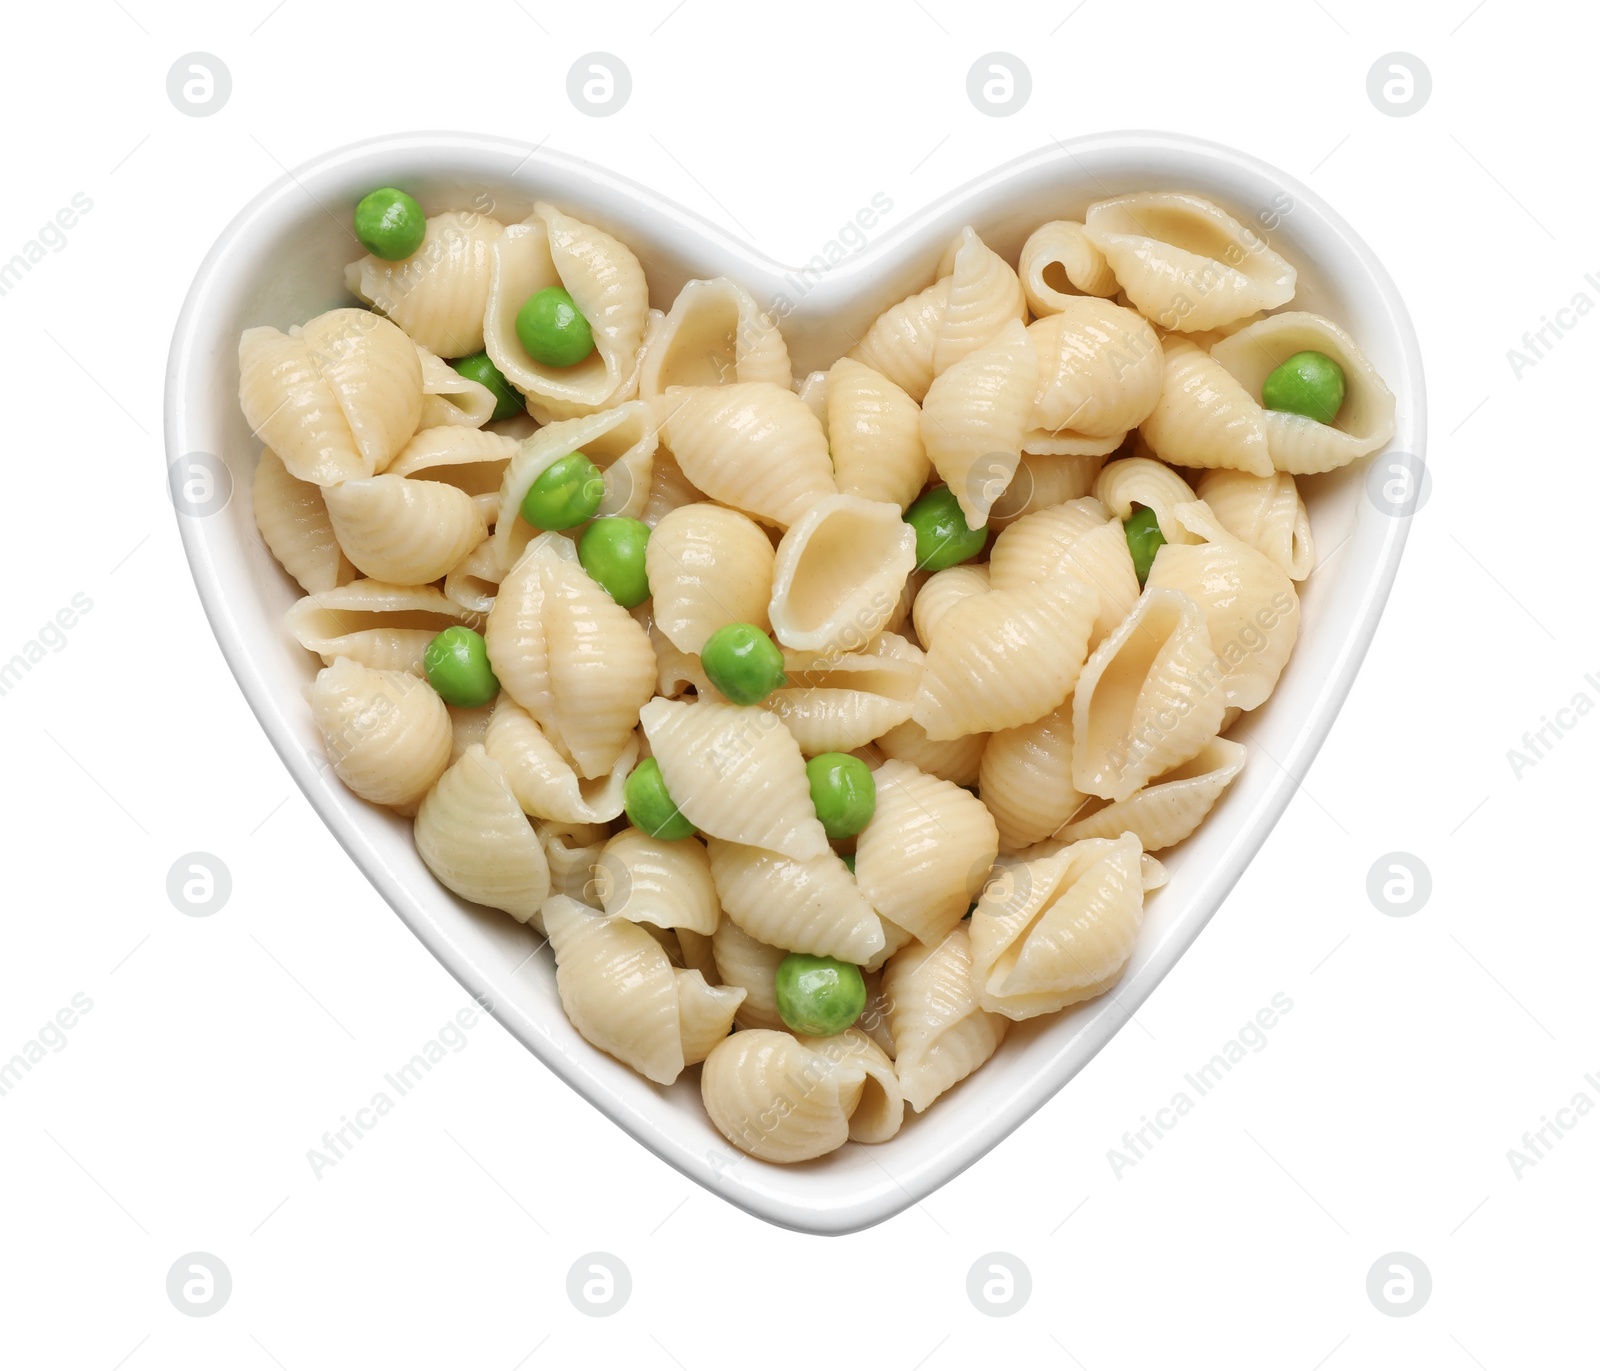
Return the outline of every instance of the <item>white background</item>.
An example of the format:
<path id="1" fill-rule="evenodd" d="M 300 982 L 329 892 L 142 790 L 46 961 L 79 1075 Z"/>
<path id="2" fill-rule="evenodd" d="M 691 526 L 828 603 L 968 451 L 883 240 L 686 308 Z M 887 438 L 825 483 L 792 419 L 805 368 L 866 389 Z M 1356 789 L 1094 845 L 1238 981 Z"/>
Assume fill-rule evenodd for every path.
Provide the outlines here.
<path id="1" fill-rule="evenodd" d="M 1519 1178 L 1506 1154 L 1600 1072 L 1596 908 L 1588 877 L 1600 719 L 1591 715 L 1518 780 L 1505 753 L 1600 673 L 1594 621 L 1594 384 L 1600 317 L 1590 316 L 1519 381 L 1505 353 L 1600 271 L 1591 158 L 1596 23 L 1576 6 L 1292 0 L 1226 5 L 812 3 L 767 19 L 735 0 L 632 5 L 239 3 L 90 0 L 79 13 L 39 6 L 6 15 L 7 187 L 0 210 L 0 260 L 82 191 L 94 208 L 0 303 L 0 369 L 7 395 L 1 660 L 81 591 L 94 607 L 0 705 L 9 786 L 0 1059 L 81 992 L 94 1007 L 0 1104 L 5 1203 L 0 1228 L 0 1359 L 18 1367 L 472 1367 L 810 1365 L 821 1355 L 904 1371 L 1004 1359 L 1017 1366 L 1528 1367 L 1590 1347 L 1600 1120 L 1587 1116 Z M 305 1155 L 467 1000 L 355 871 L 288 781 L 227 674 L 191 585 L 162 481 L 161 382 L 170 328 L 195 265 L 235 210 L 285 169 L 335 145 L 395 129 L 462 128 L 534 140 L 602 162 L 799 261 L 881 190 L 900 217 L 990 167 L 1061 136 L 1117 127 L 1174 128 L 1242 147 L 1311 182 L 1377 249 L 1408 299 L 1428 360 L 1434 485 L 1367 664 L 1307 784 L 1206 933 L 1132 1023 L 1064 1092 L 991 1155 L 918 1207 L 869 1232 L 832 1241 L 777 1231 L 707 1195 L 625 1137 L 488 1020 L 337 1167 L 315 1179 Z M 1294 1002 L 1267 1042 L 1120 1179 L 1106 1154 L 1279 991 Z M 586 118 L 565 97 L 567 67 L 595 48 L 619 54 L 633 72 L 633 99 L 613 118 Z M 1033 72 L 1033 98 L 1012 118 L 985 118 L 965 96 L 967 68 L 994 49 L 1019 54 Z M 1368 68 L 1396 49 L 1419 55 L 1433 73 L 1432 99 L 1411 118 L 1388 118 L 1367 99 Z M 223 858 L 234 894 L 213 918 L 184 918 L 164 893 L 168 867 L 194 849 Z M 234 1293 L 214 1317 L 184 1318 L 166 1297 L 168 1267 L 198 1249 L 227 1263 Z M 634 1293 L 615 1317 L 585 1318 L 566 1297 L 567 1269 L 597 1249 L 627 1264 Z M 187 118 L 167 100 L 168 67 L 196 49 L 223 58 L 234 90 L 218 114 Z M 1368 868 L 1399 849 L 1432 870 L 1432 899 L 1411 918 L 1386 918 L 1366 897 Z M 988 1319 L 965 1296 L 968 1268 L 994 1250 L 1027 1265 L 1034 1293 L 1014 1318 Z M 1386 1318 L 1365 1294 L 1371 1264 L 1398 1249 L 1427 1264 L 1434 1293 L 1414 1317 Z"/>

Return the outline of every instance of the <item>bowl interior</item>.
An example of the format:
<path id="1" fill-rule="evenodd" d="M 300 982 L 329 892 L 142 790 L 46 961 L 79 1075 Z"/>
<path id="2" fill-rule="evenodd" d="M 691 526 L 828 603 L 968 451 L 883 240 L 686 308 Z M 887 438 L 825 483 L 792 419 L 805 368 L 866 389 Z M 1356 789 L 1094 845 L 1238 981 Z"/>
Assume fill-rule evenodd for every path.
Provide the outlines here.
<path id="1" fill-rule="evenodd" d="M 200 450 L 223 459 L 233 480 L 234 496 L 215 516 L 179 519 L 204 606 L 240 685 L 285 764 L 341 843 L 416 934 L 470 991 L 491 998 L 496 1016 L 561 1077 L 683 1173 L 766 1219 L 811 1231 L 850 1231 L 906 1208 L 983 1154 L 1062 1086 L 1125 1022 L 1215 911 L 1285 805 L 1331 723 L 1381 612 L 1409 521 L 1386 516 L 1362 495 L 1366 463 L 1304 482 L 1320 567 L 1303 589 L 1301 641 L 1273 699 L 1232 733 L 1251 744 L 1252 760 L 1194 838 L 1162 855 L 1172 881 L 1149 899 L 1139 946 L 1116 992 L 1063 1014 L 1017 1026 L 995 1059 L 881 1147 L 853 1146 L 803 1167 L 774 1167 L 737 1154 L 708 1123 L 699 1100 L 697 1068 L 663 1090 L 585 1044 L 567 1022 L 556 996 L 551 956 L 531 929 L 455 898 L 435 882 L 414 851 L 408 822 L 351 796 L 327 767 L 302 694 L 319 664 L 287 635 L 281 620 L 300 592 L 267 551 L 255 529 L 248 490 L 259 449 L 238 409 L 237 335 L 252 324 L 290 325 L 353 299 L 343 289 L 343 265 L 361 254 L 347 227 L 355 201 L 375 184 L 405 185 L 429 212 L 473 206 L 515 223 L 542 197 L 615 233 L 638 254 L 660 308 L 692 277 L 733 276 L 781 315 L 798 376 L 831 363 L 885 306 L 926 284 L 945 243 L 966 223 L 1012 261 L 1030 230 L 1050 218 L 1079 218 L 1092 201 L 1133 189 L 1192 189 L 1221 203 L 1293 262 L 1301 275 L 1293 308 L 1324 312 L 1350 330 L 1399 399 L 1394 450 L 1422 454 L 1422 374 L 1414 336 L 1391 280 L 1351 230 L 1305 188 L 1246 155 L 1171 134 L 1113 134 L 1071 141 L 1023 158 L 946 197 L 844 262 L 788 269 L 653 193 L 577 160 L 494 138 L 446 134 L 397 136 L 330 153 L 267 191 L 235 219 L 201 267 L 179 321 L 168 370 L 168 460 Z"/>

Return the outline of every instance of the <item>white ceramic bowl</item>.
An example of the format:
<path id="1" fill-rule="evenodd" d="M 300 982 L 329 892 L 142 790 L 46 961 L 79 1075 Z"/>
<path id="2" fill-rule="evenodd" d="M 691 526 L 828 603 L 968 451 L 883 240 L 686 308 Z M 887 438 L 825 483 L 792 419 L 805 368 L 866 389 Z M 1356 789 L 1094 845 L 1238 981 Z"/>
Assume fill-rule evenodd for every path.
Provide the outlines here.
<path id="1" fill-rule="evenodd" d="M 1274 697 L 1252 722 L 1253 760 L 1195 836 L 1164 857 L 1172 882 L 1152 898 L 1136 951 L 1114 995 L 1017 1027 L 992 1061 L 881 1147 L 851 1146 L 811 1164 L 780 1168 L 739 1155 L 713 1128 L 702 1110 L 695 1069 L 670 1088 L 657 1087 L 583 1042 L 560 1010 L 549 953 L 527 960 L 536 935 L 504 915 L 460 902 L 435 882 L 415 853 L 408 822 L 356 799 L 325 767 L 302 691 L 316 664 L 281 627 L 298 590 L 270 557 L 253 525 L 248 487 L 258 450 L 237 406 L 236 338 L 250 324 L 290 325 L 348 302 L 341 268 L 359 252 L 345 226 L 360 195 L 381 184 L 406 186 L 430 213 L 469 206 L 486 189 L 506 223 L 524 218 L 539 197 L 614 232 L 640 255 L 655 304 L 668 305 L 685 279 L 729 274 L 765 303 L 782 294 L 796 306 L 783 323 L 798 375 L 830 364 L 881 308 L 925 284 L 946 242 L 966 223 L 1012 261 L 1031 227 L 1055 217 L 1080 218 L 1090 201 L 1137 189 L 1188 189 L 1213 198 L 1262 231 L 1301 271 L 1295 308 L 1325 312 L 1350 330 L 1398 396 L 1394 452 L 1424 452 L 1423 374 L 1416 337 L 1392 280 L 1356 234 L 1307 187 L 1247 155 L 1177 134 L 1129 132 L 1082 137 L 1020 158 L 921 210 L 813 282 L 656 194 L 588 163 L 509 140 L 452 133 L 394 135 L 327 153 L 273 186 L 236 216 L 200 267 L 178 320 L 168 366 L 165 418 L 169 461 L 200 450 L 223 458 L 233 479 L 232 501 L 209 518 L 178 517 L 197 588 L 221 648 L 256 716 L 297 783 L 346 850 L 415 934 L 470 992 L 491 997 L 496 1017 L 562 1079 L 683 1174 L 755 1215 L 802 1231 L 837 1234 L 876 1223 L 919 1200 L 983 1155 L 1067 1083 L 1134 1012 L 1214 914 L 1288 802 L 1333 721 L 1373 634 L 1400 558 L 1409 520 L 1385 514 L 1363 495 L 1366 463 L 1305 483 L 1322 565 L 1304 590 L 1301 641 Z"/>

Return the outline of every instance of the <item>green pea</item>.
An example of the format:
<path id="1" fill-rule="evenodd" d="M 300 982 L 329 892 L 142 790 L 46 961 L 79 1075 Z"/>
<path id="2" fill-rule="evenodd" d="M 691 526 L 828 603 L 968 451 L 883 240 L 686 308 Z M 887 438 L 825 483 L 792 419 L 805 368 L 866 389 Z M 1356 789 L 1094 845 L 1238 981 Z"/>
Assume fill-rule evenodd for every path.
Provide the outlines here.
<path id="1" fill-rule="evenodd" d="M 767 634 L 753 624 L 735 622 L 717 629 L 704 643 L 700 656 L 702 666 L 711 684 L 730 701 L 743 705 L 755 705 L 786 683 L 782 653 Z"/>
<path id="2" fill-rule="evenodd" d="M 526 409 L 523 398 L 510 384 L 484 351 L 449 362 L 453 369 L 464 377 L 486 387 L 494 396 L 496 402 L 491 421 L 502 421 L 524 413 Z"/>
<path id="3" fill-rule="evenodd" d="M 567 367 L 583 361 L 595 350 L 590 326 L 567 291 L 560 287 L 550 287 L 533 294 L 520 308 L 515 321 L 515 329 L 522 346 L 535 361 L 551 367 Z"/>
<path id="4" fill-rule="evenodd" d="M 1346 382 L 1344 371 L 1335 360 L 1317 351 L 1302 351 L 1291 356 L 1272 371 L 1264 381 L 1262 391 L 1263 404 L 1267 409 L 1295 413 L 1325 424 L 1332 424 L 1345 398 Z"/>
<path id="5" fill-rule="evenodd" d="M 472 629 L 458 625 L 440 632 L 425 649 L 423 662 L 426 679 L 447 704 L 469 709 L 483 706 L 495 698 L 500 690 L 500 684 L 491 667 L 483 637 Z"/>
<path id="6" fill-rule="evenodd" d="M 399 260 L 410 256 L 422 245 L 426 230 L 426 218 L 418 202 L 407 193 L 392 187 L 385 187 L 370 192 L 358 202 L 354 214 L 354 230 L 359 241 L 371 254 L 385 260 Z"/>
<path id="7" fill-rule="evenodd" d="M 856 872 L 856 866 L 857 854 L 851 853 L 843 856 L 842 860 L 853 876 Z"/>
<path id="8" fill-rule="evenodd" d="M 970 529 L 955 494 L 948 486 L 942 486 L 923 495 L 910 506 L 903 517 L 916 533 L 917 570 L 938 571 L 965 562 L 983 550 L 988 528 Z"/>
<path id="9" fill-rule="evenodd" d="M 844 1032 L 855 1022 L 865 1008 L 866 990 L 861 971 L 857 966 L 828 957 L 791 953 L 781 961 L 774 976 L 778 1012 L 784 1023 L 795 1032 L 813 1036 L 829 1036 Z"/>
<path id="10" fill-rule="evenodd" d="M 689 838 L 699 830 L 684 816 L 668 792 L 657 761 L 648 757 L 634 768 L 624 785 L 624 806 L 628 819 L 633 826 L 653 837 L 673 841 Z"/>
<path id="11" fill-rule="evenodd" d="M 531 526 L 544 530 L 565 530 L 579 525 L 594 516 L 603 500 L 605 491 L 604 479 L 599 470 L 583 453 L 575 452 L 558 459 L 545 469 L 529 488 L 521 503 L 521 515 Z"/>
<path id="12" fill-rule="evenodd" d="M 606 589 L 620 606 L 631 609 L 650 597 L 650 589 L 646 571 L 646 549 L 651 530 L 639 520 L 615 515 L 595 520 L 578 540 L 579 561 L 591 577 Z"/>
<path id="13" fill-rule="evenodd" d="M 875 784 L 871 770 L 858 758 L 846 753 L 830 752 L 817 755 L 807 762 L 806 769 L 814 808 L 829 840 L 841 840 L 859 834 L 872 818 L 875 808 Z"/>
<path id="14" fill-rule="evenodd" d="M 1125 533 L 1140 586 L 1144 587 L 1158 549 L 1167 542 L 1160 529 L 1154 510 L 1136 505 L 1131 517 L 1124 521 Z"/>

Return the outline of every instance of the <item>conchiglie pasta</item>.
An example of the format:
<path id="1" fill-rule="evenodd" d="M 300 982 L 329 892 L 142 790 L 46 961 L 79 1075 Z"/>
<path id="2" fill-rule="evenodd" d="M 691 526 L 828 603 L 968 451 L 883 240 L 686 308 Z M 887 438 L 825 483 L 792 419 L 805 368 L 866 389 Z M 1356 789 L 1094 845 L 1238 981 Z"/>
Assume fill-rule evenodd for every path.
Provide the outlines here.
<path id="1" fill-rule="evenodd" d="M 422 409 L 422 377 L 417 351 L 405 334 L 385 319 L 357 309 L 336 309 L 320 315 L 286 335 L 268 327 L 245 329 L 239 342 L 240 405 L 253 432 L 278 455 L 291 476 L 320 485 L 368 477 L 388 463 L 415 431 Z"/>
<path id="2" fill-rule="evenodd" d="M 501 766 L 512 790 L 525 812 L 540 819 L 565 824 L 605 824 L 623 813 L 623 786 L 638 757 L 637 738 L 630 738 L 608 772 L 594 778 L 581 778 L 571 762 L 546 736 L 536 719 L 504 690 L 494 704 L 483 739 L 487 754 Z"/>
<path id="3" fill-rule="evenodd" d="M 484 319 L 489 290 L 493 248 L 505 229 L 498 221 L 473 211 L 451 211 L 428 218 L 423 242 L 412 256 L 390 262 L 369 255 L 345 267 L 346 285 L 352 292 L 388 317 L 420 345 L 443 358 L 467 356 L 484 348 Z"/>
<path id="4" fill-rule="evenodd" d="M 983 752 L 991 734 L 975 733 L 949 740 L 933 741 L 915 720 L 908 719 L 874 740 L 874 744 L 884 757 L 908 763 L 923 772 L 968 788 L 977 784 Z"/>
<path id="5" fill-rule="evenodd" d="M 802 753 L 780 720 L 767 710 L 702 701 L 689 704 L 657 698 L 646 705 L 638 716 L 671 797 L 684 815 L 706 835 L 776 852 L 801 862 L 828 851 L 826 835 L 814 812 Z"/>
<path id="6" fill-rule="evenodd" d="M 1057 576 L 1012 590 L 995 590 L 961 600 L 940 619 L 927 646 L 926 667 L 912 717 L 936 740 L 1018 726 L 1038 718 L 1060 705 L 1072 692 L 1084 662 L 1099 603 L 1099 594 L 1079 581 Z"/>
<path id="7" fill-rule="evenodd" d="M 277 455 L 266 448 L 260 455 L 252 485 L 252 507 L 258 530 L 271 553 L 309 595 L 330 590 L 355 578 L 356 573 L 336 539 L 320 487 L 290 475 Z"/>
<path id="8" fill-rule="evenodd" d="M 572 832 L 542 824 L 536 824 L 550 872 L 550 896 L 565 895 L 585 904 L 594 905 L 598 899 L 594 872 L 603 852 L 606 831 L 602 825 L 596 837 L 584 827 Z"/>
<path id="9" fill-rule="evenodd" d="M 972 916 L 970 934 L 974 981 L 982 1008 L 1017 1021 L 1050 1013 L 1107 992 L 1120 977 L 1131 954 L 1142 921 L 1144 892 L 1139 841 L 1130 833 L 1115 839 L 1087 839 L 1061 849 L 1057 854 L 1015 865 L 1004 880 L 993 881 Z"/>
<path id="10" fill-rule="evenodd" d="M 731 919 L 723 917 L 711 939 L 711 948 L 718 981 L 744 991 L 745 997 L 736 1014 L 735 1020 L 741 1029 L 785 1029 L 784 1024 L 777 1010 L 775 982 L 776 970 L 787 954 L 785 950 L 762 942 L 746 933 Z"/>
<path id="11" fill-rule="evenodd" d="M 989 1060 L 1005 1037 L 1011 1020 L 985 1010 L 978 1002 L 974 981 L 971 943 L 966 925 L 958 923 L 936 947 L 914 942 L 890 958 L 882 979 L 882 994 L 888 1005 L 889 1027 L 896 1050 L 895 1070 L 906 1101 L 918 1113 Z"/>
<path id="12" fill-rule="evenodd" d="M 311 691 L 311 713 L 335 772 L 353 792 L 374 803 L 409 809 L 425 795 L 449 764 L 452 748 L 452 725 L 444 703 L 426 682 L 404 671 L 374 671 L 345 658 L 319 672 Z"/>
<path id="13" fill-rule="evenodd" d="M 1211 358 L 1225 369 L 1251 396 L 1261 397 L 1263 384 L 1272 370 L 1298 352 L 1315 351 L 1333 359 L 1343 371 L 1346 384 L 1345 398 L 1330 425 L 1300 414 L 1268 409 L 1264 413 L 1267 444 L 1273 465 L 1280 471 L 1300 475 L 1330 471 L 1381 448 L 1394 434 L 1395 398 L 1354 340 L 1340 327 L 1322 316 L 1305 312 L 1288 312 L 1264 318 L 1213 345 Z"/>
<path id="14" fill-rule="evenodd" d="M 776 639 L 786 647 L 800 651 L 855 650 L 883 629 L 898 603 L 902 589 L 916 562 L 916 536 L 897 505 L 868 501 L 853 496 L 839 495 L 821 497 L 785 532 L 776 551 L 768 616 Z"/>
<path id="15" fill-rule="evenodd" d="M 841 494 L 891 503 L 905 509 L 915 500 L 928 480 L 930 465 L 921 434 L 921 418 L 919 404 L 894 382 L 861 362 L 841 357 L 825 375 L 825 427 L 833 461 L 835 480 Z"/>
<path id="16" fill-rule="evenodd" d="M 335 534 L 348 559 L 367 577 L 402 585 L 423 585 L 441 578 L 483 540 L 487 533 L 486 522 L 469 495 L 452 485 L 382 473 L 363 480 L 353 480 L 324 488 L 323 494 Z"/>
<path id="17" fill-rule="evenodd" d="M 982 885 L 999 849 L 996 823 L 983 803 L 958 785 L 922 773 L 902 761 L 887 761 L 875 771 L 876 801 L 873 817 L 856 840 L 856 882 L 873 909 L 926 944 L 937 943 L 961 919 Z"/>
<path id="18" fill-rule="evenodd" d="M 1069 433 L 1091 438 L 1117 438 L 1143 421 L 1156 404 L 1162 381 L 1162 351 L 1156 331 L 1135 312 L 1087 295 L 1065 301 L 1061 310 L 1037 321 L 1027 328 L 1038 353 L 1038 383 L 1030 428 L 1053 433 Z"/>
<path id="19" fill-rule="evenodd" d="M 713 1123 L 730 1143 L 752 1156 L 768 1162 L 795 1163 L 826 1155 L 853 1139 L 867 1144 L 885 1141 L 899 1130 L 905 1102 L 892 1064 L 877 1043 L 855 1029 L 831 1038 L 798 1038 L 785 1032 L 759 1029 L 739 1033 L 718 1044 L 707 1059 L 701 1080 L 702 1100 Z"/>
<path id="20" fill-rule="evenodd" d="M 1124 801 L 1156 776 L 1190 759 L 1218 732 L 1226 705 L 1221 682 L 1223 669 L 1208 632 L 1204 613 L 1188 595 L 1173 589 L 1148 587 L 1128 619 L 1094 651 L 1081 674 L 1073 698 L 1073 783 L 1083 794 Z"/>
<path id="21" fill-rule="evenodd" d="M 1032 313 L 1040 317 L 1059 312 L 1079 295 L 1106 297 L 1114 295 L 1119 288 L 1116 277 L 1105 258 L 1089 239 L 1082 222 L 1057 220 L 1042 225 L 1030 235 L 1019 255 L 1018 274 Z"/>
<path id="22" fill-rule="evenodd" d="M 431 586 L 400 586 L 364 579 L 301 598 L 285 615 L 285 626 L 301 646 L 321 656 L 327 665 L 341 655 L 374 669 L 409 671 L 421 676 L 423 654 L 429 642 L 442 630 L 475 618 Z"/>
<path id="23" fill-rule="evenodd" d="M 708 937 L 714 933 L 722 913 L 706 848 L 693 838 L 668 842 L 631 826 L 609 839 L 598 862 L 596 874 L 599 895 L 604 912 L 661 928 L 686 929 Z"/>
<path id="24" fill-rule="evenodd" d="M 1124 801 L 1084 809 L 1080 816 L 1054 834 L 1068 843 L 1087 838 L 1114 838 L 1132 832 L 1146 853 L 1175 845 L 1194 832 L 1244 765 L 1248 750 L 1242 745 L 1220 737 L 1211 739 L 1194 757 L 1158 777 Z"/>
<path id="25" fill-rule="evenodd" d="M 1023 449 L 1017 469 L 1005 491 L 990 509 L 988 526 L 999 531 L 1026 516 L 1090 494 L 1097 476 L 1106 461 L 1104 455 L 1062 456 L 1034 453 L 1029 450 L 1029 435 L 1025 435 Z"/>
<path id="26" fill-rule="evenodd" d="M 952 282 L 948 276 L 890 307 L 876 318 L 859 344 L 845 356 L 880 372 L 920 404 L 935 376 L 934 357 L 941 325 L 949 303 Z"/>
<path id="27" fill-rule="evenodd" d="M 498 433 L 459 426 L 443 426 L 419 430 L 384 469 L 384 474 L 447 483 L 474 497 L 499 492 L 508 462 L 518 454 L 519 443 Z"/>
<path id="28" fill-rule="evenodd" d="M 963 357 L 934 380 L 923 403 L 921 431 L 924 446 L 933 467 L 955 495 L 970 529 L 984 526 L 992 506 L 1010 485 L 1020 459 L 1022 436 L 1030 425 L 1039 358 L 1033 339 L 1019 321 L 1013 319 L 988 343 Z"/>
<path id="29" fill-rule="evenodd" d="M 1087 496 L 1027 516 L 1004 529 L 992 548 L 990 566 L 991 583 L 996 590 L 1013 589 L 1059 575 L 1080 581 L 1096 594 L 1098 607 L 1090 638 L 1091 647 L 1104 640 L 1131 611 L 1141 592 L 1122 521 L 1108 517 L 1106 509 L 1098 500 Z"/>
<path id="30" fill-rule="evenodd" d="M 1254 233 L 1216 205 L 1196 195 L 1174 192 L 1139 192 L 1091 204 L 1085 217 L 1086 235 L 1107 260 L 1121 286 L 1139 312 L 1166 329 L 1191 332 L 1210 329 L 1264 309 L 1276 308 L 1294 297 L 1296 270 Z"/>
<path id="31" fill-rule="evenodd" d="M 646 546 L 645 554 L 654 623 L 671 644 L 684 653 L 698 653 L 711 633 L 730 623 L 747 622 L 766 630 L 776 552 L 762 529 L 744 514 L 709 503 L 694 503 L 674 510 L 660 518 Z"/>
<path id="32" fill-rule="evenodd" d="M 1025 297 L 1015 271 L 979 238 L 971 227 L 963 228 L 947 249 L 939 273 L 948 277 L 951 286 L 934 347 L 933 370 L 936 378 L 997 336 L 1011 322 L 1026 319 Z"/>
<path id="33" fill-rule="evenodd" d="M 922 674 L 923 654 L 897 634 L 878 634 L 860 652 L 784 653 L 785 683 L 762 703 L 782 720 L 804 754 L 854 750 L 908 721 Z"/>
<path id="34" fill-rule="evenodd" d="M 919 640 L 925 646 L 933 641 L 938 625 L 952 607 L 967 597 L 984 594 L 991 589 L 991 575 L 989 565 L 982 563 L 967 563 L 944 569 L 927 578 L 916 597 L 912 609 L 913 626 Z"/>
<path id="35" fill-rule="evenodd" d="M 840 859 L 831 850 L 802 863 L 769 851 L 709 838 L 710 869 L 724 913 L 749 935 L 771 946 L 861 964 L 869 963 L 885 947 L 884 931 L 875 912 Z"/>
<path id="36" fill-rule="evenodd" d="M 798 396 L 771 383 L 755 382 L 724 386 L 674 389 L 655 403 L 661 418 L 661 434 L 688 480 L 715 500 L 779 528 L 789 528 L 818 498 L 837 493 L 826 439 L 814 414 Z"/>
<path id="37" fill-rule="evenodd" d="M 659 446 L 652 463 L 650 490 L 643 509 L 637 517 L 654 531 L 666 515 L 678 508 L 705 500 L 705 496 L 684 475 L 675 458 L 668 450 Z"/>
<path id="38" fill-rule="evenodd" d="M 498 400 L 488 388 L 456 371 L 449 363 L 422 346 L 416 345 L 422 376 L 422 409 L 418 425 L 419 431 L 439 427 L 460 427 L 477 430 L 490 421 Z"/>
<path id="39" fill-rule="evenodd" d="M 1200 537 L 1184 525 L 1176 516 L 1176 509 L 1196 499 L 1194 492 L 1177 472 L 1160 462 L 1141 456 L 1132 456 L 1111 462 L 1101 472 L 1094 486 L 1095 498 L 1119 521 L 1131 519 L 1137 505 L 1150 509 L 1154 514 L 1163 537 L 1169 543 L 1187 544 L 1201 541 Z"/>
<path id="40" fill-rule="evenodd" d="M 793 383 L 787 346 L 771 315 L 762 312 L 751 294 L 726 277 L 686 282 L 643 354 L 639 374 L 639 397 L 649 403 L 673 386 L 714 386 L 739 382 L 768 382 L 786 389 Z"/>
<path id="41" fill-rule="evenodd" d="M 1201 468 L 1231 468 L 1266 477 L 1274 470 L 1267 436 L 1266 415 L 1254 398 L 1212 356 L 1176 334 L 1163 339 L 1164 360 L 1161 394 L 1153 410 L 1140 426 L 1140 432 L 1157 458 L 1174 465 Z"/>
<path id="42" fill-rule="evenodd" d="M 540 909 L 549 891 L 549 868 L 539 837 L 510 788 L 502 769 L 478 746 L 472 746 L 447 769 L 421 802 L 414 823 L 414 838 L 420 857 L 441 883 L 466 900 L 503 910 L 521 922 L 538 924 Z"/>
<path id="43" fill-rule="evenodd" d="M 1316 562 L 1310 519 L 1293 477 L 1283 471 L 1267 477 L 1219 469 L 1204 473 L 1196 489 L 1196 496 L 1207 503 L 1220 526 L 1270 559 L 1293 580 L 1300 581 L 1309 576 Z"/>
<path id="44" fill-rule="evenodd" d="M 979 796 L 996 821 L 1000 852 L 1015 853 L 1056 833 L 1083 805 L 1086 797 L 1072 784 L 1072 730 L 1070 708 L 1063 706 L 1031 723 L 992 734 L 983 754 L 979 775 Z"/>

